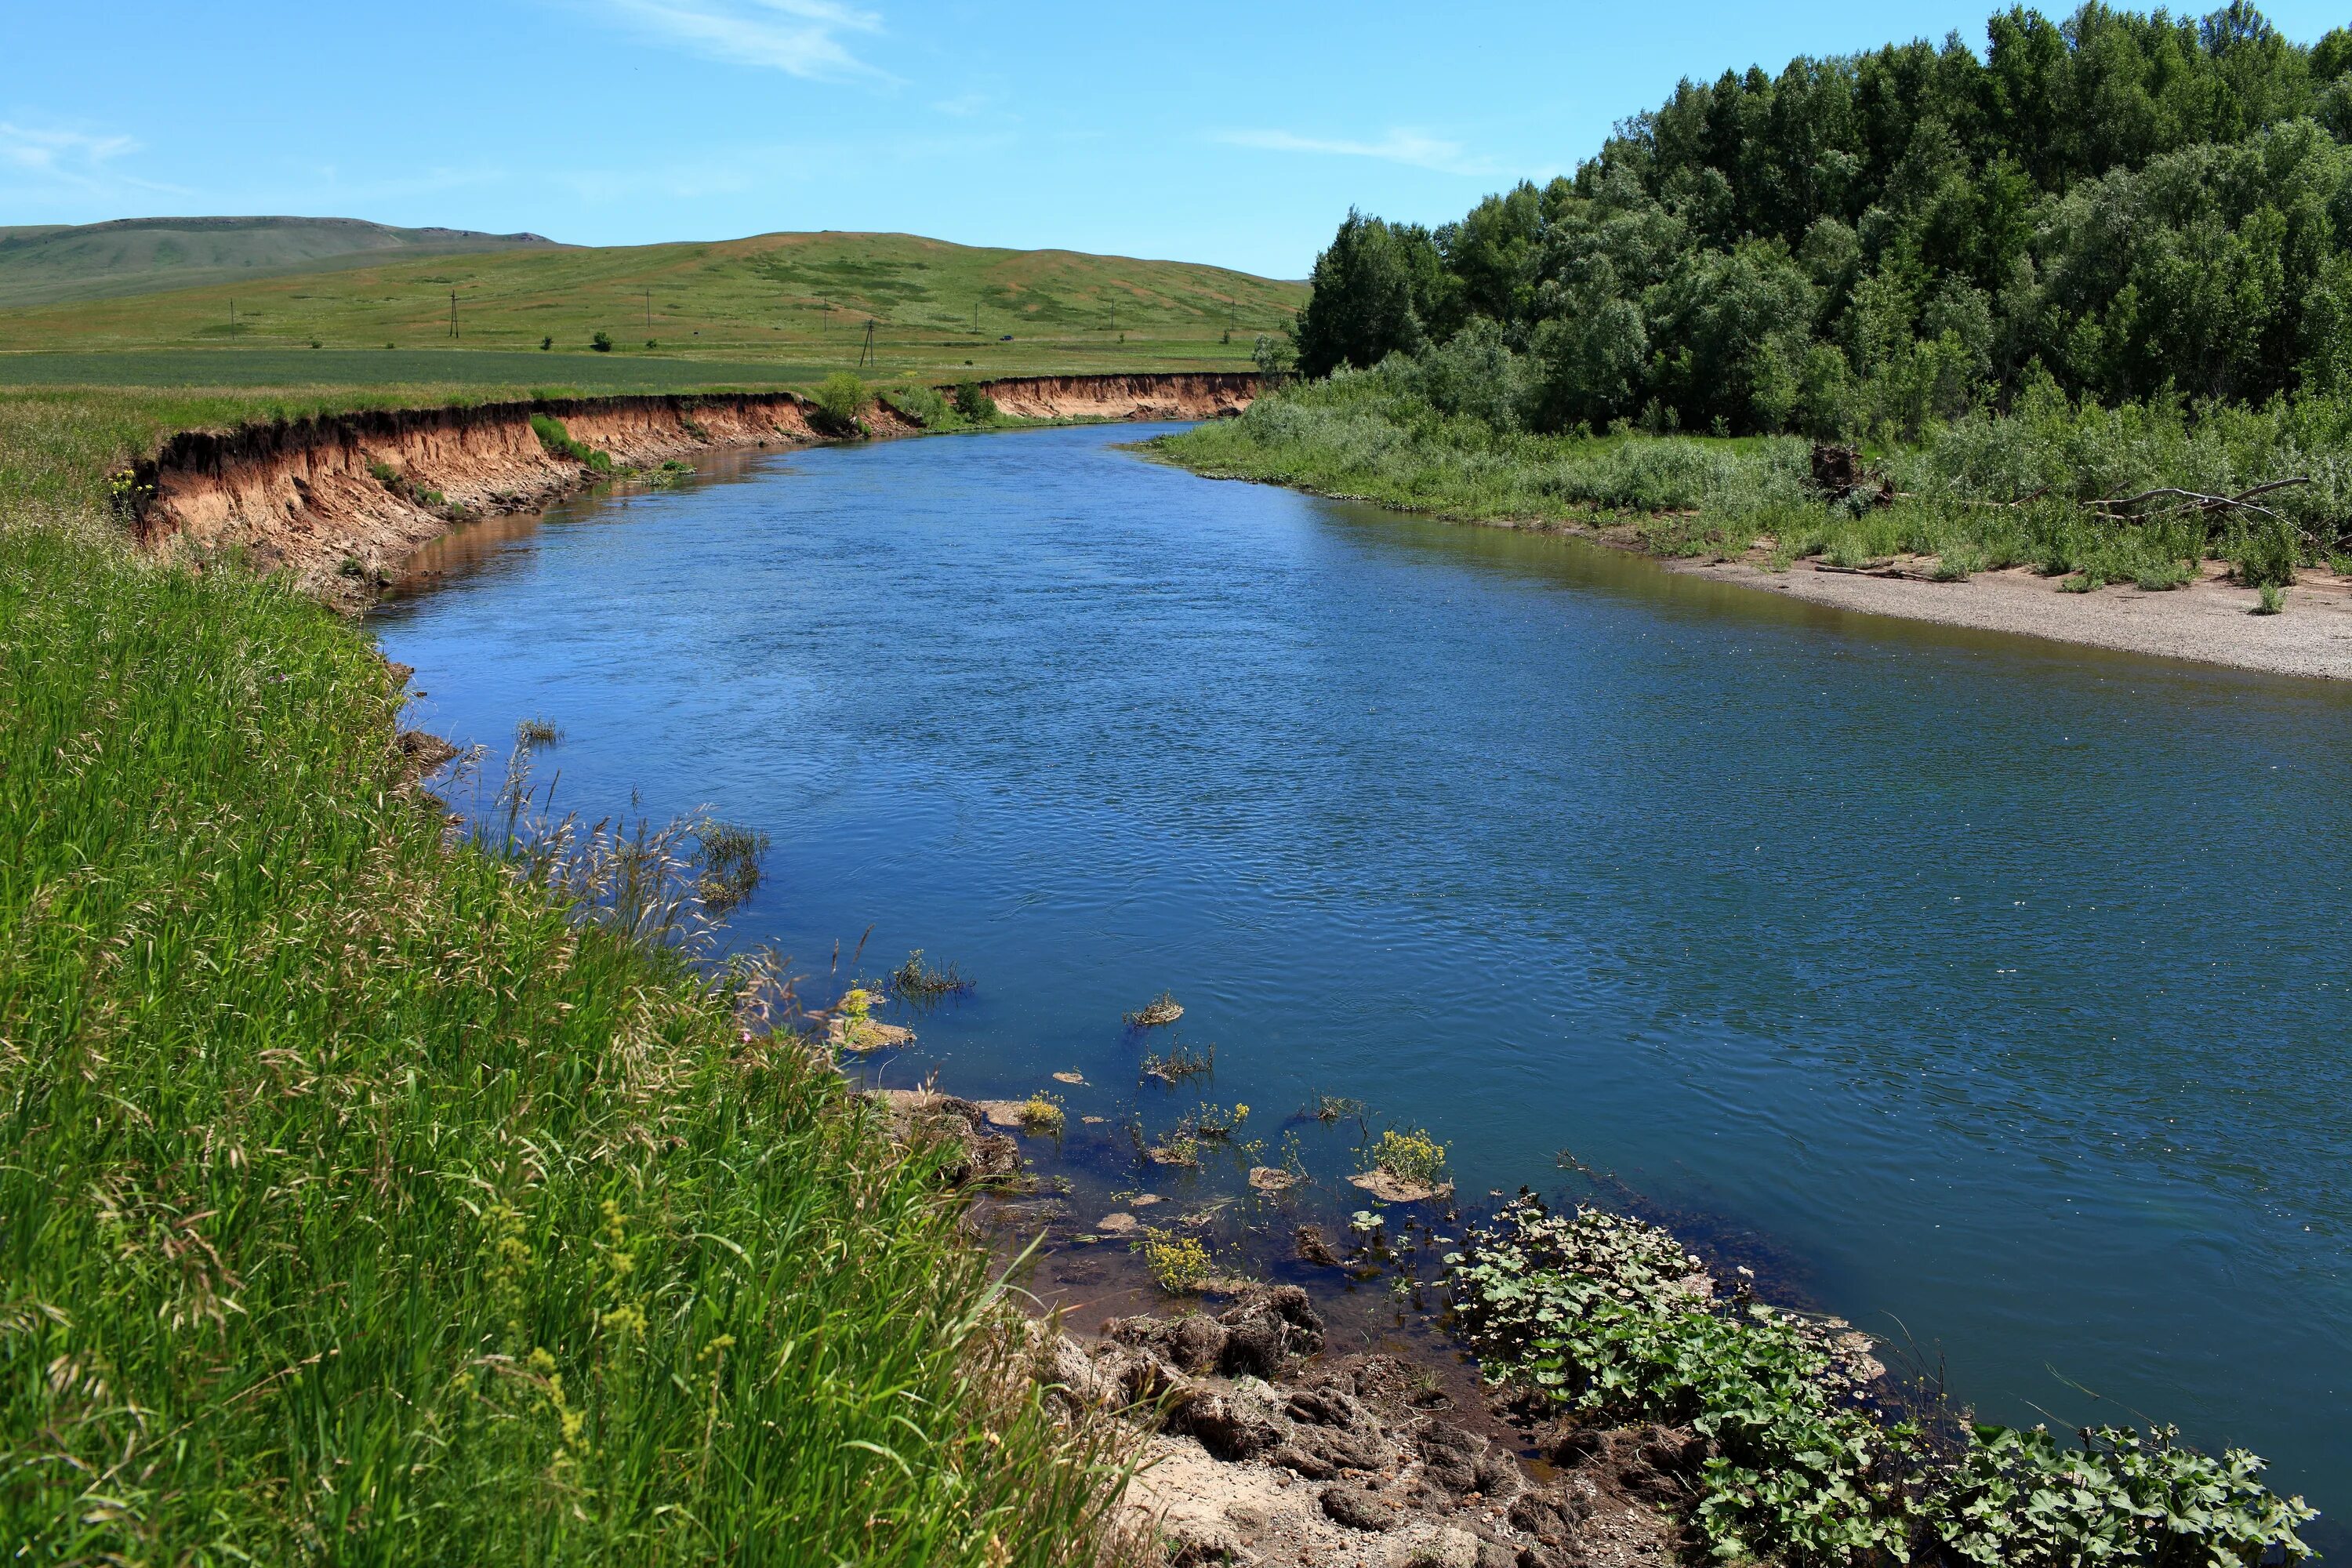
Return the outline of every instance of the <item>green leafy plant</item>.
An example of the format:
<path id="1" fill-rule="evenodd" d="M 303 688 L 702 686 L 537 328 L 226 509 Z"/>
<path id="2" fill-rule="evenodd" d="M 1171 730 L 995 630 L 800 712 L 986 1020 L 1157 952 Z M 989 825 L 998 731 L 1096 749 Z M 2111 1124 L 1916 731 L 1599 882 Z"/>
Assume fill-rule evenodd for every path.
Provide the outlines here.
<path id="1" fill-rule="evenodd" d="M 1933 1537 L 1963 1561 L 1993 1568 L 2071 1568 L 2084 1563 L 2252 1564 L 2274 1548 L 2292 1562 L 2309 1554 L 2294 1527 L 2317 1517 L 2299 1498 L 2281 1499 L 2260 1482 L 2264 1461 L 2243 1450 L 2231 1449 L 2217 1458 L 2178 1445 L 2175 1427 L 2084 1429 L 2077 1447 L 2062 1447 L 2043 1426 L 2027 1430 L 1979 1425 L 1972 1431 L 1964 1457 L 1921 1509 Z"/>
<path id="2" fill-rule="evenodd" d="M 614 351 L 614 342 L 609 332 L 600 330 L 593 334 L 589 344 L 593 351 L 601 353 L 608 353 Z"/>
<path id="3" fill-rule="evenodd" d="M 1703 1264 L 1662 1228 L 1586 1207 L 1560 1216 L 1523 1197 L 1472 1233 L 1465 1251 L 1447 1255 L 1457 1321 L 1491 1377 L 1516 1382 L 1589 1422 L 1650 1420 L 1689 1426 L 1706 1441 L 1694 1480 L 1693 1522 L 1717 1556 L 1811 1566 L 1949 1556 L 1990 1568 L 2186 1568 L 2252 1563 L 2274 1548 L 2293 1561 L 2307 1552 L 2294 1528 L 2315 1516 L 2299 1499 L 2280 1499 L 2259 1484 L 2263 1461 L 2239 1449 L 2215 1459 L 2177 1444 L 2173 1428 L 2086 1430 L 2080 1449 L 2061 1449 L 2046 1432 L 1979 1426 L 1957 1453 L 1944 1454 L 1912 1423 L 1883 1420 L 1863 1395 L 1880 1373 L 1867 1340 L 1839 1321 L 1811 1319 L 1717 1291 Z"/>
<path id="4" fill-rule="evenodd" d="M 2277 584 L 2265 583 L 2259 588 L 2257 603 L 2250 613 L 2259 616 L 2273 616 L 2281 613 L 2284 606 L 2283 591 Z"/>
<path id="5" fill-rule="evenodd" d="M 1718 1556 L 1772 1556 L 1794 1563 L 1834 1563 L 1906 1548 L 1912 1530 L 1901 1482 L 1916 1434 L 1884 1428 L 1846 1402 L 1835 1347 L 1797 1320 L 1757 1305 L 1742 1309 L 1713 1300 L 1704 1267 L 1665 1231 L 1586 1207 L 1562 1217 L 1525 1198 L 1506 1206 L 1492 1226 L 1474 1234 L 1468 1252 L 1450 1256 L 1457 1313 L 1471 1343 L 1496 1374 L 1523 1383 L 1588 1420 L 1654 1420 L 1694 1427 L 1711 1448 L 1699 1475 L 1695 1522 Z"/>

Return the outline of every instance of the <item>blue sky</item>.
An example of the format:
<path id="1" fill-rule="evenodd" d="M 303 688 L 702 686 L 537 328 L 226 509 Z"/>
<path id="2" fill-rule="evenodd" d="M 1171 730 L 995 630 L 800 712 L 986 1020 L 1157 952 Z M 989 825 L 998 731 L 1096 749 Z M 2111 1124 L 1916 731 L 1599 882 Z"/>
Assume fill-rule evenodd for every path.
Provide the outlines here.
<path id="1" fill-rule="evenodd" d="M 1679 79 L 1954 30 L 1979 45 L 1991 0 L 1812 4 L 1236 5 L 977 4 L 950 0 L 416 0 L 394 5 L 0 2 L 0 225 L 160 214 L 289 213 L 544 234 L 577 243 L 625 244 L 810 228 L 900 229 L 974 244 L 1043 246 L 1208 261 L 1278 276 L 1302 276 L 1348 206 L 1433 222 L 1456 216 L 1486 190 L 1574 167 L 1617 120 L 1661 100 Z M 2305 42 L 2347 19 L 2339 1 L 2295 0 L 2269 8 L 2281 29 Z"/>

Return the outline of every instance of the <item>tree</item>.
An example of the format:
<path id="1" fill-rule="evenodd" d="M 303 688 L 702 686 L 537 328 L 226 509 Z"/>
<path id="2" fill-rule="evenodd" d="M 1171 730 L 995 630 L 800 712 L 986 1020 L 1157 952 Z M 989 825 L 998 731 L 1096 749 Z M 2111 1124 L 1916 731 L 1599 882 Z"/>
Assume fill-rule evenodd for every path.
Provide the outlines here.
<path id="1" fill-rule="evenodd" d="M 1377 217 L 1366 218 L 1351 207 L 1329 247 L 1318 256 L 1312 275 L 1313 291 L 1294 331 L 1300 372 L 1311 377 L 1324 376 L 1343 364 L 1370 369 L 1392 352 L 1412 352 L 1423 346 L 1425 336 L 1416 304 L 1416 285 L 1426 295 L 1443 274 L 1443 264 L 1427 232 L 1411 225 L 1393 227 Z"/>

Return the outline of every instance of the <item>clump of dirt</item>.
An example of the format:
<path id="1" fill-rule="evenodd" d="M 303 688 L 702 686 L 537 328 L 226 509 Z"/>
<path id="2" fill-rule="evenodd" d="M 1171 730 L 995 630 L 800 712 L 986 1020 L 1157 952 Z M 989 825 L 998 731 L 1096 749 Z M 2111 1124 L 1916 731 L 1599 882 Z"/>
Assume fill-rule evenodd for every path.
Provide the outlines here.
<path id="1" fill-rule="evenodd" d="M 882 1109 L 891 1141 L 901 1148 L 926 1149 L 943 1146 L 949 1152 L 941 1166 L 941 1180 L 952 1187 L 1012 1176 L 1023 1167 L 1017 1143 L 1012 1136 L 991 1131 L 987 1115 L 976 1102 L 927 1089 L 872 1089 L 865 1096 Z"/>

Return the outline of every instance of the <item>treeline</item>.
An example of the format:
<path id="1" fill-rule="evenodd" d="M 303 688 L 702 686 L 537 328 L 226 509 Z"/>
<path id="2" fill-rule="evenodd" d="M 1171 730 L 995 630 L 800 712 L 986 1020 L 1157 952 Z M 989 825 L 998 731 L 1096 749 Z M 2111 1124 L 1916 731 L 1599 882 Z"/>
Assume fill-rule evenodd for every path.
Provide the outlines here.
<path id="1" fill-rule="evenodd" d="M 2309 47 L 2286 39 L 2243 0 L 2199 21 L 2085 5 L 2062 24 L 2021 7 L 1992 17 L 1981 58 L 1957 36 L 1693 84 L 1626 123 L 1571 177 L 1520 185 L 1435 230 L 1350 214 L 1319 260 L 1294 334 L 1299 369 L 1310 376 L 1412 354 L 1432 403 L 1506 427 L 1678 430 L 1905 437 L 2045 378 L 2076 398 L 2263 400 L 2283 392 L 2352 390 L 2352 30 L 2337 28 Z"/>

